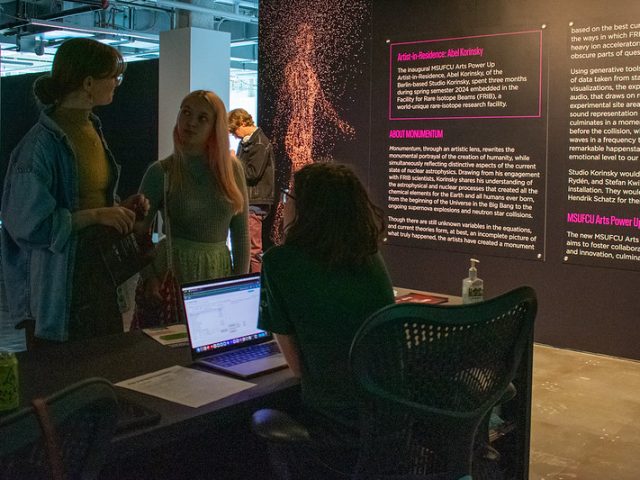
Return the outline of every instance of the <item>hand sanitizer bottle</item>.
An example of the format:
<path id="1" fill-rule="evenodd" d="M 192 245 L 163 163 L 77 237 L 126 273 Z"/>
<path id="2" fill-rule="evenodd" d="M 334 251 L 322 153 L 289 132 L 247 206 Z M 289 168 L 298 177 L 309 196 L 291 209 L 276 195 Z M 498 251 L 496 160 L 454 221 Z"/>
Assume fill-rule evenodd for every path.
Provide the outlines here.
<path id="1" fill-rule="evenodd" d="M 476 264 L 480 263 L 478 259 L 470 258 L 471 264 L 469 271 L 469 276 L 462 281 L 462 300 L 463 304 L 473 303 L 478 302 L 483 300 L 483 280 L 477 277 L 477 273 Z"/>

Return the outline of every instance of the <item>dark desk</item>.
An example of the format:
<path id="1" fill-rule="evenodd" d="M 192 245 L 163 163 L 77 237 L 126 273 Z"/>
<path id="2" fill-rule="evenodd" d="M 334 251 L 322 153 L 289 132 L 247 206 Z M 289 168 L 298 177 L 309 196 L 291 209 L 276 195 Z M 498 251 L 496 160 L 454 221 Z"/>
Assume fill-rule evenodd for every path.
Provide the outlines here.
<path id="1" fill-rule="evenodd" d="M 20 374 L 21 402 L 26 406 L 33 397 L 48 395 L 70 384 L 88 377 L 103 377 L 114 383 L 150 372 L 175 365 L 187 365 L 191 362 L 188 347 L 171 348 L 163 346 L 148 337 L 143 333 L 138 331 L 75 343 L 66 344 L 42 351 L 18 354 Z M 218 431 L 223 431 L 233 424 L 248 427 L 250 414 L 255 410 L 267 406 L 278 406 L 285 409 L 290 405 L 298 402 L 298 382 L 287 369 L 250 379 L 256 386 L 199 408 L 193 408 L 118 387 L 118 395 L 142 404 L 160 413 L 162 419 L 155 425 L 127 432 L 114 438 L 108 461 L 114 463 L 154 450 L 160 450 L 168 445 L 174 445 Z"/>
<path id="2" fill-rule="evenodd" d="M 114 465 L 141 463 L 140 454 L 168 456 L 173 450 L 182 448 L 182 453 L 176 453 L 176 464 L 192 453 L 193 439 L 199 439 L 207 445 L 212 445 L 209 455 L 214 456 L 220 454 L 221 445 L 231 433 L 238 437 L 234 445 L 249 457 L 262 447 L 253 443 L 249 430 L 249 415 L 258 408 L 273 407 L 293 411 L 299 403 L 298 384 L 288 369 L 251 379 L 255 387 L 199 408 L 192 408 L 118 387 L 118 395 L 145 405 L 161 414 L 162 418 L 156 425 L 131 431 L 114 438 L 108 460 L 111 466 L 105 478 L 122 478 L 122 471 L 113 471 Z M 113 383 L 174 365 L 188 365 L 190 361 L 189 349 L 164 347 L 141 332 L 130 333 L 62 345 L 40 352 L 19 354 L 21 398 L 24 405 L 37 396 L 45 396 L 81 379 L 94 376 L 105 377 Z M 497 438 L 509 479 L 524 480 L 528 478 L 532 354 L 532 339 L 524 356 L 514 383 L 519 394 L 503 408 L 503 417 L 512 422 L 514 428 Z M 215 477 L 196 477 L 201 478 L 270 478 L 260 475 L 235 477 L 223 473 Z M 168 478 L 165 471 L 139 478 Z M 450 297 L 449 305 L 459 303 L 459 297 Z M 398 289 L 400 295 L 412 290 Z M 174 460 L 168 457 L 165 465 L 170 465 Z M 170 478 L 190 478 L 186 475 Z"/>

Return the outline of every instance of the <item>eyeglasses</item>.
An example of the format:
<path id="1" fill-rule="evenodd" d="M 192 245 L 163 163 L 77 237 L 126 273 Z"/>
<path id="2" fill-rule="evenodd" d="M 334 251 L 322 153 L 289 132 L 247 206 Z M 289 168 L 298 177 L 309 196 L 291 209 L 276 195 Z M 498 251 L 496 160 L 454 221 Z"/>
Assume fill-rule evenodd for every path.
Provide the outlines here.
<path id="1" fill-rule="evenodd" d="M 289 199 L 296 201 L 294 200 L 296 200 L 294 196 L 288 192 L 290 192 L 291 191 L 287 188 L 282 188 L 281 190 L 280 188 L 281 197 L 280 199 L 282 204 L 286 204 Z"/>
<path id="2" fill-rule="evenodd" d="M 124 78 L 124 74 L 120 74 L 114 77 L 116 81 L 116 86 L 120 86 L 122 83 Z"/>

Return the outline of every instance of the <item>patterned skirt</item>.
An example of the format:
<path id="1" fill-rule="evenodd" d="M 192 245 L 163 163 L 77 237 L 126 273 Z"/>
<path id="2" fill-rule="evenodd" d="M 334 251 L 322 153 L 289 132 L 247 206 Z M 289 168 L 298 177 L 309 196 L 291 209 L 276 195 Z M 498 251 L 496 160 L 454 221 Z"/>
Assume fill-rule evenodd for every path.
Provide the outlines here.
<path id="1" fill-rule="evenodd" d="M 197 242 L 177 237 L 172 238 L 172 247 L 174 267 L 174 272 L 179 283 L 186 283 L 223 277 L 231 275 L 232 269 L 231 255 L 226 242 L 210 243 Z"/>

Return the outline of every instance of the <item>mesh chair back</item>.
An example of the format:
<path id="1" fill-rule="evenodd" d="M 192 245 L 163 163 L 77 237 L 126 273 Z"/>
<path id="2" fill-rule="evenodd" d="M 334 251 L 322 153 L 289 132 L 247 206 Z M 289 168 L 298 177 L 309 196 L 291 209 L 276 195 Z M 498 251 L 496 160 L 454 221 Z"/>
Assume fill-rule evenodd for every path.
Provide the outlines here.
<path id="1" fill-rule="evenodd" d="M 77 383 L 45 399 L 47 404 L 51 420 L 55 428 L 67 479 L 96 479 L 104 462 L 107 449 L 114 433 L 117 420 L 117 400 L 112 386 L 107 380 L 95 378 Z M 51 478 L 50 465 L 41 430 L 33 407 L 26 407 L 6 417 L 0 419 L 0 478 L 14 478 L 47 479 Z"/>
<path id="2" fill-rule="evenodd" d="M 372 315 L 356 335 L 351 350 L 351 368 L 362 395 L 362 419 L 363 449 L 358 468 L 362 472 L 385 474 L 420 474 L 449 472 L 454 479 L 470 473 L 473 441 L 478 424 L 503 394 L 515 375 L 516 369 L 531 335 L 537 307 L 535 293 L 530 287 L 522 287 L 494 299 L 472 305 L 450 306 L 415 304 L 401 304 L 385 307 Z"/>

